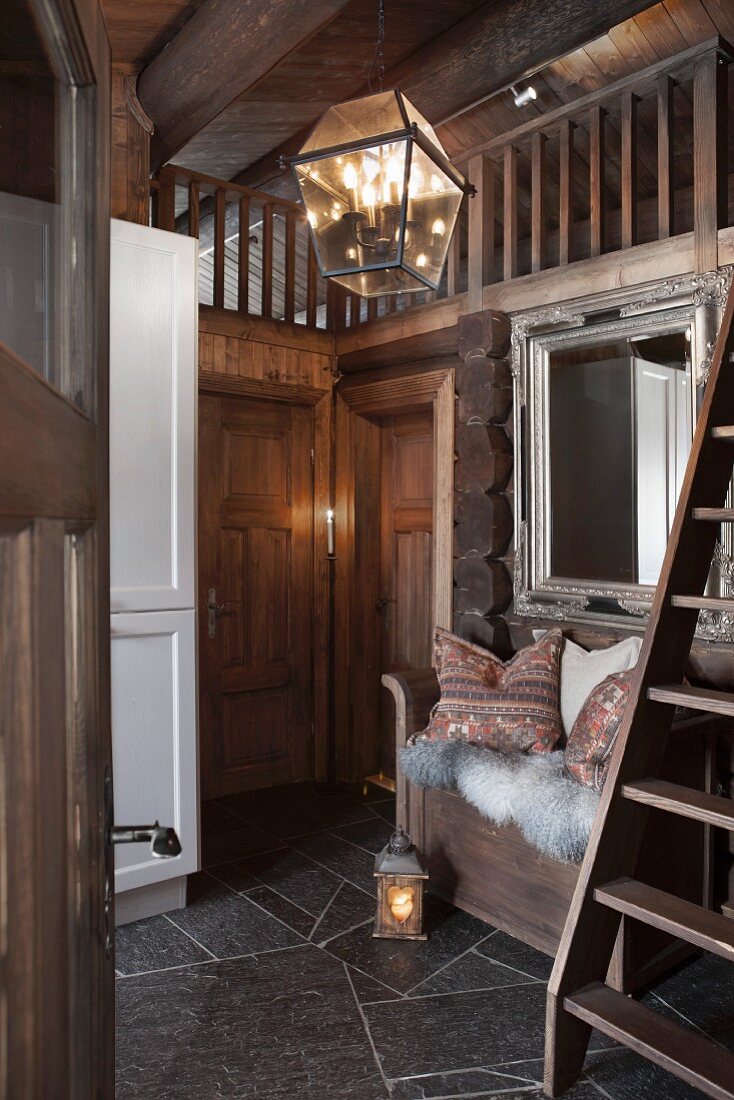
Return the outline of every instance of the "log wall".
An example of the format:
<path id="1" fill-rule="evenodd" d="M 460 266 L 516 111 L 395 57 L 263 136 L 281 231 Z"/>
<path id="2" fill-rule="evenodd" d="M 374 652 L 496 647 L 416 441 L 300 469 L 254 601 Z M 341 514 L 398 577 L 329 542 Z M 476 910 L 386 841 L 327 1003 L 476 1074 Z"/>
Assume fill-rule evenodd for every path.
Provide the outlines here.
<path id="1" fill-rule="evenodd" d="M 455 509 L 454 550 L 454 631 L 466 639 L 491 648 L 503 656 L 511 650 L 508 628 L 503 617 L 513 599 L 512 579 L 507 556 L 513 533 L 513 443 L 511 437 L 512 379 L 508 358 L 510 327 L 508 315 L 489 310 L 458 318 L 458 348 L 460 363 L 457 371 Z"/>

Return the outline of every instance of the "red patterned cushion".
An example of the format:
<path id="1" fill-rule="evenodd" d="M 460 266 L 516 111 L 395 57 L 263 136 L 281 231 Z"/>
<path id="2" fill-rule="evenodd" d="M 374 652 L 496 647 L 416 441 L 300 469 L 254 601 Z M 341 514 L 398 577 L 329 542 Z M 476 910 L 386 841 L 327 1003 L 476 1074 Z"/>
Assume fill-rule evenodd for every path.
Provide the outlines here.
<path id="1" fill-rule="evenodd" d="M 565 754 L 565 762 L 568 772 L 581 784 L 601 792 L 607 775 L 612 751 L 621 723 L 629 694 L 633 670 L 628 670 L 610 675 L 594 688 L 587 698 L 578 715 L 568 738 Z"/>
<path id="2" fill-rule="evenodd" d="M 562 729 L 559 707 L 559 674 L 562 637 L 559 631 L 547 633 L 540 641 L 520 651 L 506 665 L 489 652 L 441 629 L 437 629 L 435 639 L 436 668 L 441 688 L 441 698 L 434 708 L 424 736 L 432 740 L 455 738 L 473 742 L 504 752 L 524 751 L 543 752 L 552 750 L 561 735 Z"/>

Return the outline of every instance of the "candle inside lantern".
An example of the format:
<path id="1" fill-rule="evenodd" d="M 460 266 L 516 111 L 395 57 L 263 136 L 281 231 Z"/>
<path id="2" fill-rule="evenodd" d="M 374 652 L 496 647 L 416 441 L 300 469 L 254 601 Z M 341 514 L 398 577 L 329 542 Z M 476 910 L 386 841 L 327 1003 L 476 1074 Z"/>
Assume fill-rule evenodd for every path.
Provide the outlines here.
<path id="1" fill-rule="evenodd" d="M 401 924 L 405 922 L 411 914 L 413 910 L 414 903 L 413 899 L 414 893 L 413 889 L 409 887 L 391 887 L 388 892 L 388 902 L 390 910 L 394 918 Z"/>
<path id="2" fill-rule="evenodd" d="M 328 556 L 333 557 L 335 552 L 334 527 L 334 513 L 333 509 L 328 509 L 326 514 L 327 532 L 327 550 Z"/>
<path id="3" fill-rule="evenodd" d="M 343 181 L 345 186 L 351 195 L 350 202 L 351 209 L 358 210 L 358 196 L 357 192 L 358 182 L 358 176 L 353 164 L 349 161 L 344 168 L 343 177 Z"/>
<path id="4" fill-rule="evenodd" d="M 364 205 L 367 209 L 368 219 L 368 224 L 372 226 L 376 225 L 375 216 L 375 208 L 377 197 L 374 186 L 369 182 L 364 185 L 362 192 L 362 197 Z"/>

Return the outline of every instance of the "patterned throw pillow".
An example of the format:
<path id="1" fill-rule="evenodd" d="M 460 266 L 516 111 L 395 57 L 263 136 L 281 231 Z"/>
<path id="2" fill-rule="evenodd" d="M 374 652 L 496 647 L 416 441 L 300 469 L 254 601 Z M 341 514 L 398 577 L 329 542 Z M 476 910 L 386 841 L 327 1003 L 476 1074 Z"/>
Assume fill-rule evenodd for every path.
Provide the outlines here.
<path id="1" fill-rule="evenodd" d="M 620 728 L 631 686 L 633 670 L 611 674 L 592 690 L 581 709 L 568 738 L 565 753 L 565 762 L 568 772 L 582 785 L 601 791 L 608 771 L 612 751 Z"/>
<path id="2" fill-rule="evenodd" d="M 435 639 L 436 668 L 441 689 L 441 698 L 434 708 L 424 737 L 430 740 L 461 739 L 504 752 L 526 751 L 547 752 L 553 749 L 562 732 L 559 703 L 560 661 L 562 635 L 557 631 L 546 634 L 539 642 L 521 650 L 506 665 L 487 650 L 437 628 Z"/>

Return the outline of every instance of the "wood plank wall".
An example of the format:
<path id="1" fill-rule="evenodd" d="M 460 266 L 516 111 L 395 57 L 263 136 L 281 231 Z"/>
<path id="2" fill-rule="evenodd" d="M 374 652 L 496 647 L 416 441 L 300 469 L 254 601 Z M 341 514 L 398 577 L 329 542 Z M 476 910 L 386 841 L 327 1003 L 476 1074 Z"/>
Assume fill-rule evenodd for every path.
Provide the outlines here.
<path id="1" fill-rule="evenodd" d="M 147 225 L 149 220 L 150 162 L 150 142 L 153 126 L 138 103 L 134 92 L 135 68 L 129 65 L 117 64 L 112 66 L 111 93 L 112 97 L 111 154 L 111 217 Z"/>

